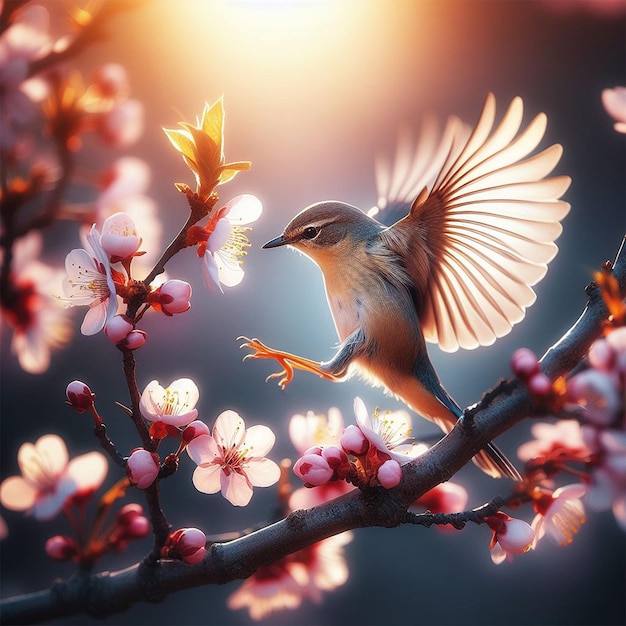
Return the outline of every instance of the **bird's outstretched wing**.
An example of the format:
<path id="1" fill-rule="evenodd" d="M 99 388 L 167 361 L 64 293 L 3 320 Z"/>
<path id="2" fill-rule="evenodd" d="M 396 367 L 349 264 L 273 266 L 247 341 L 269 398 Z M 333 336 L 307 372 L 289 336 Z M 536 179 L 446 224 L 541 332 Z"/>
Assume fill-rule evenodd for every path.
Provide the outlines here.
<path id="1" fill-rule="evenodd" d="M 438 171 L 432 186 L 426 185 L 414 201 L 408 214 L 384 231 L 388 245 L 404 259 L 406 269 L 416 290 L 416 305 L 426 340 L 437 343 L 444 351 L 454 351 L 460 347 L 468 349 L 490 344 L 510 331 L 513 325 L 523 319 L 526 308 L 534 302 L 535 294 L 531 287 L 544 277 L 548 264 L 558 251 L 554 242 L 562 230 L 560 222 L 569 211 L 569 204 L 559 199 L 572 182 L 565 176 L 548 177 L 562 156 L 562 146 L 555 144 L 531 156 L 545 134 L 546 116 L 540 113 L 522 130 L 523 104 L 521 98 L 514 98 L 499 124 L 495 126 L 495 97 L 489 93 L 477 124 L 467 139 L 452 129 L 436 151 Z M 420 187 L 421 179 L 413 187 L 414 192 Z"/>

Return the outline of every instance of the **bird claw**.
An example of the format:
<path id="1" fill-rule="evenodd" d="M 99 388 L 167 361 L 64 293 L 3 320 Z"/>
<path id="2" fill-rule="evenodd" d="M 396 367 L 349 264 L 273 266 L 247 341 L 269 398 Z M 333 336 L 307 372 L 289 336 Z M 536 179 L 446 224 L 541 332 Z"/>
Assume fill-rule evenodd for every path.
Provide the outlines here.
<path id="1" fill-rule="evenodd" d="M 283 391 L 289 383 L 290 384 L 294 376 L 294 370 L 298 369 L 315 373 L 322 377 L 334 381 L 334 377 L 321 369 L 321 364 L 317 362 L 288 353 L 270 348 L 254 337 L 252 339 L 242 336 L 237 339 L 245 341 L 239 348 L 248 348 L 254 351 L 245 356 L 243 360 L 262 358 L 268 358 L 276 360 L 282 367 L 282 371 L 270 375 L 266 378 L 266 382 L 280 377 L 278 384 Z"/>

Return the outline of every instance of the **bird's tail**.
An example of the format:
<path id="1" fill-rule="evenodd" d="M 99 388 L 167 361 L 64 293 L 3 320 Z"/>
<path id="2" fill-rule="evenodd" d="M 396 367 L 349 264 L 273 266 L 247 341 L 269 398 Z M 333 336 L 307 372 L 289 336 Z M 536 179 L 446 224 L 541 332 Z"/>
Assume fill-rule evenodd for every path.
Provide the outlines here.
<path id="1" fill-rule="evenodd" d="M 518 471 L 502 452 L 498 449 L 496 445 L 491 442 L 477 454 L 472 459 L 475 464 L 484 472 L 490 476 L 495 478 L 508 477 L 515 481 L 521 481 L 522 478 Z"/>

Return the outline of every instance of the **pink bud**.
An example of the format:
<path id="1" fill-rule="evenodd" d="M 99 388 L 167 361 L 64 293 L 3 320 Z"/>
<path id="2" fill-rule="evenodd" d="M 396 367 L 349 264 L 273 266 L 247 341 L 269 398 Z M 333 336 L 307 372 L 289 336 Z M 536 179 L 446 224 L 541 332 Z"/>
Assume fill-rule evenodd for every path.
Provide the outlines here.
<path id="1" fill-rule="evenodd" d="M 535 534 L 533 529 L 529 524 L 522 520 L 512 518 L 504 522 L 504 529 L 497 533 L 497 541 L 507 553 L 514 555 L 518 555 L 529 551 L 533 543 Z"/>
<path id="2" fill-rule="evenodd" d="M 318 486 L 327 484 L 332 478 L 334 473 L 333 470 L 322 456 L 315 454 L 306 454 L 297 460 L 293 468 L 294 473 L 309 485 Z"/>
<path id="3" fill-rule="evenodd" d="M 511 360 L 511 365 L 514 375 L 524 382 L 526 382 L 535 374 L 539 373 L 540 367 L 539 362 L 535 354 L 530 350 L 526 348 L 520 348 L 513 353 Z"/>
<path id="4" fill-rule="evenodd" d="M 78 554 L 78 548 L 74 540 L 68 537 L 58 535 L 50 538 L 46 541 L 45 550 L 49 557 L 56 561 L 62 562 L 70 560 Z"/>
<path id="5" fill-rule="evenodd" d="M 527 382 L 527 387 L 532 396 L 544 397 L 549 396 L 552 391 L 552 381 L 544 374 L 540 372 L 533 375 L 531 377 Z"/>
<path id="6" fill-rule="evenodd" d="M 73 380 L 66 388 L 66 395 L 68 403 L 77 411 L 81 414 L 92 407 L 95 399 L 95 395 L 87 385 L 81 381 L 77 380 Z"/>
<path id="7" fill-rule="evenodd" d="M 114 262 L 131 257 L 138 249 L 141 243 L 141 239 L 137 233 L 134 222 L 130 216 L 121 212 L 117 212 L 107 218 L 104 222 L 102 228 L 101 242 L 102 246 Z"/>
<path id="8" fill-rule="evenodd" d="M 321 452 L 322 456 L 327 462 L 334 472 L 334 477 L 345 478 L 350 471 L 350 462 L 345 451 L 337 446 L 330 445 L 323 447 Z"/>
<path id="9" fill-rule="evenodd" d="M 186 312 L 191 307 L 190 300 L 192 293 L 192 288 L 190 284 L 184 281 L 176 279 L 172 279 L 167 281 L 159 287 L 160 295 L 159 302 L 163 311 L 167 314 L 171 315 Z"/>
<path id="10" fill-rule="evenodd" d="M 157 453 L 150 452 L 142 448 L 136 448 L 131 454 L 127 460 L 126 471 L 131 483 L 135 485 L 140 489 L 145 489 L 151 485 L 159 474 L 160 468 L 160 458 Z"/>
<path id="11" fill-rule="evenodd" d="M 615 353 L 608 341 L 602 338 L 595 341 L 591 346 L 588 353 L 588 357 L 590 365 L 595 368 L 608 373 L 613 367 L 615 359 Z"/>
<path id="12" fill-rule="evenodd" d="M 385 488 L 389 489 L 398 485 L 402 478 L 402 472 L 400 464 L 396 461 L 392 459 L 389 459 L 380 466 L 377 473 L 377 477 L 381 485 Z"/>
<path id="13" fill-rule="evenodd" d="M 132 351 L 141 347 L 146 343 L 147 339 L 147 333 L 140 330 L 134 329 L 129 333 L 124 341 L 124 346 Z"/>
<path id="14" fill-rule="evenodd" d="M 340 439 L 340 443 L 342 447 L 348 454 L 352 454 L 358 456 L 364 454 L 367 450 L 369 446 L 369 442 L 359 427 L 355 425 L 349 425 L 344 431 Z"/>
<path id="15" fill-rule="evenodd" d="M 185 427 L 181 435 L 181 440 L 183 445 L 187 445 L 190 441 L 201 435 L 209 435 L 210 433 L 209 427 L 201 420 L 195 420 Z"/>
<path id="16" fill-rule="evenodd" d="M 179 552 L 182 558 L 186 563 L 193 564 L 199 563 L 204 557 L 206 553 L 206 536 L 202 531 L 196 528 L 187 528 L 182 530 L 178 543 Z"/>
<path id="17" fill-rule="evenodd" d="M 137 503 L 130 503 L 121 508 L 116 517 L 117 524 L 121 526 L 125 526 L 129 524 L 134 518 L 138 516 L 143 515 L 144 511 L 142 506 Z"/>
<path id="18" fill-rule="evenodd" d="M 126 315 L 118 314 L 113 317 L 105 326 L 104 331 L 107 337 L 115 344 L 117 344 L 123 341 L 133 329 L 132 323 Z"/>

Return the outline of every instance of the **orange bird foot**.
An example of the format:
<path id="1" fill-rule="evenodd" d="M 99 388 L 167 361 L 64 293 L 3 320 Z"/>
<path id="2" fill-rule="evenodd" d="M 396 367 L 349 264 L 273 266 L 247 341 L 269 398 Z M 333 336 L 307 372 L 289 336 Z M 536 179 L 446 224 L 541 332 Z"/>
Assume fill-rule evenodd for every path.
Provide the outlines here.
<path id="1" fill-rule="evenodd" d="M 252 359 L 274 359 L 282 366 L 283 370 L 270 375 L 266 378 L 266 382 L 279 377 L 278 385 L 284 390 L 287 385 L 293 380 L 294 374 L 294 370 L 297 369 L 314 373 L 327 380 L 336 381 L 336 377 L 320 368 L 321 363 L 268 347 L 259 340 L 255 338 L 250 339 L 244 336 L 237 338 L 245 342 L 239 348 L 248 348 L 254 352 L 246 355 L 243 360 Z"/>

